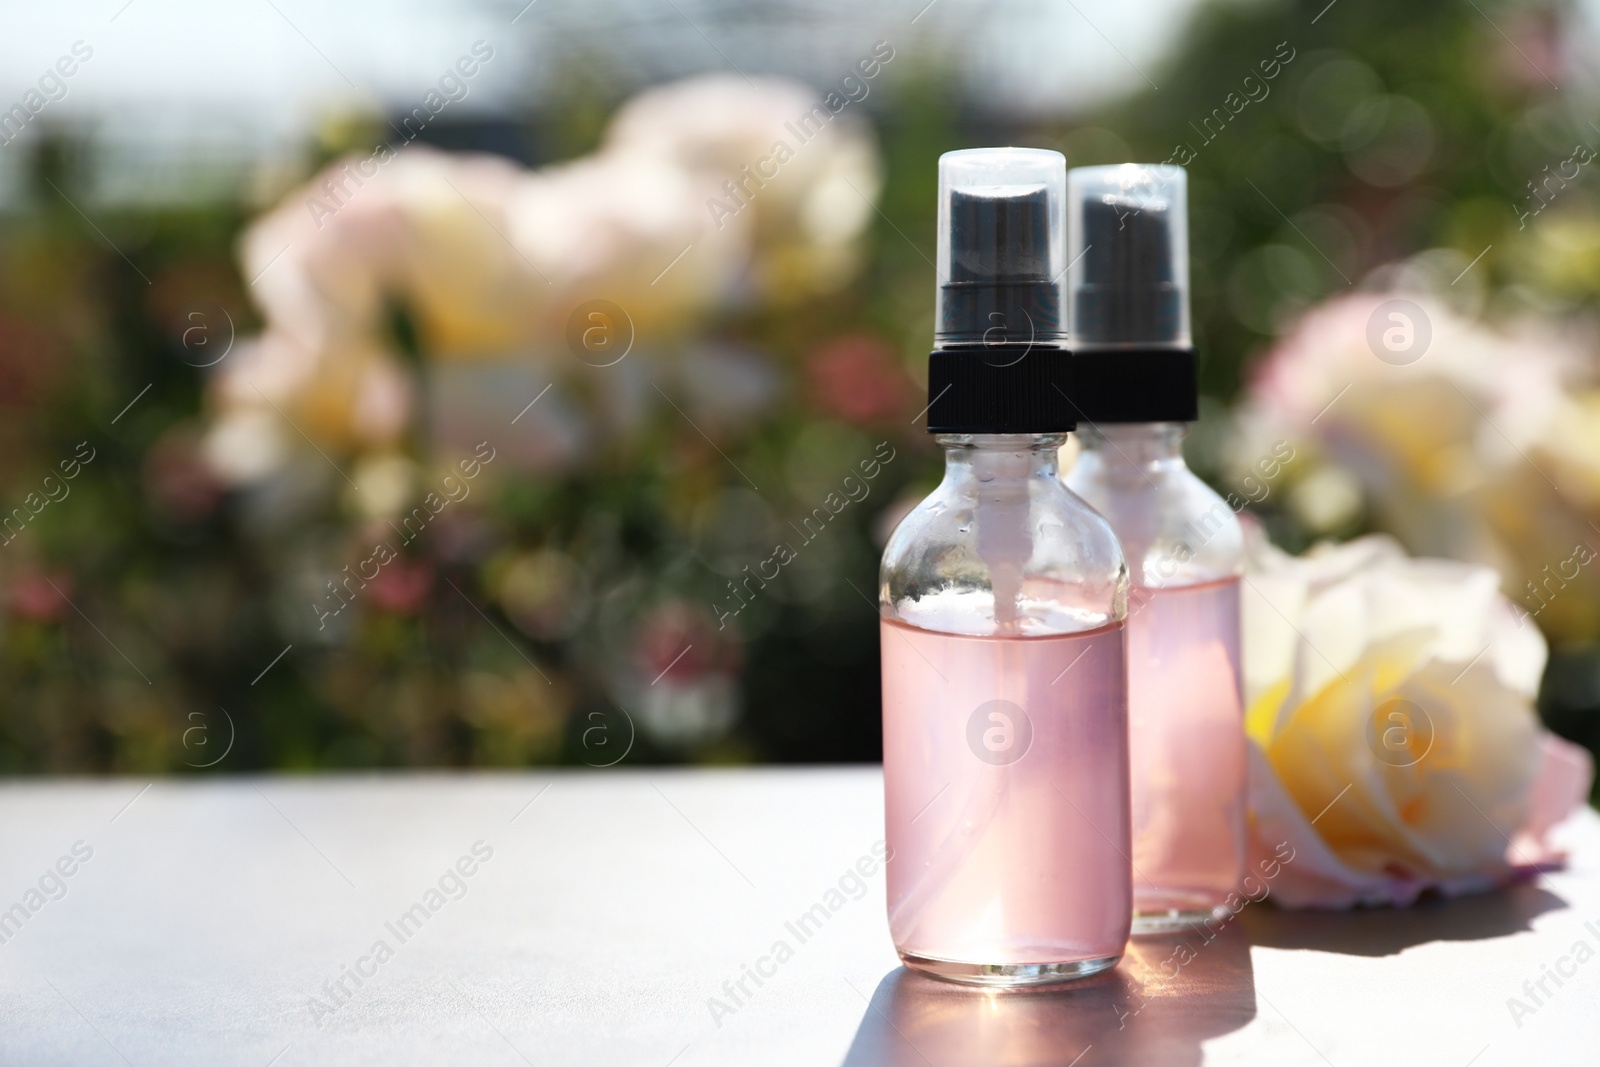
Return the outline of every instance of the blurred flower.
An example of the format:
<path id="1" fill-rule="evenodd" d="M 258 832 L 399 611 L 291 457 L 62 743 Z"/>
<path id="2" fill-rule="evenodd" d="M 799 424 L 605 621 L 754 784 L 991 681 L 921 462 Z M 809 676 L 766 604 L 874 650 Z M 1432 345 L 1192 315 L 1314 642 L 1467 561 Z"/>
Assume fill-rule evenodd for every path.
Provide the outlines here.
<path id="1" fill-rule="evenodd" d="M 691 685 L 709 673 L 729 671 L 737 665 L 737 646 L 723 640 L 704 611 L 680 601 L 669 601 L 648 614 L 636 633 L 633 654 L 637 670 L 653 684 L 659 682 L 679 686 Z"/>
<path id="2" fill-rule="evenodd" d="M 469 671 L 462 680 L 465 720 L 479 732 L 475 741 L 480 763 L 505 766 L 525 765 L 530 759 L 549 759 L 558 747 L 571 700 L 565 679 L 553 682 L 530 667 L 523 667 L 507 675 L 482 671 Z"/>
<path id="3" fill-rule="evenodd" d="M 1342 908 L 1358 905 L 1408 905 L 1429 888 L 1453 895 L 1487 889 L 1525 871 L 1560 863 L 1544 836 L 1550 827 L 1586 800 L 1594 769 L 1588 753 L 1543 731 L 1532 704 L 1547 653 L 1537 629 L 1519 623 L 1490 570 L 1452 561 L 1408 558 L 1391 539 L 1373 535 L 1339 546 L 1323 544 L 1299 559 L 1275 550 L 1253 526 L 1244 613 L 1247 731 L 1251 739 L 1252 848 L 1260 856 L 1284 860 L 1273 894 L 1285 906 Z"/>
<path id="4" fill-rule="evenodd" d="M 1569 65 L 1570 49 L 1567 43 L 1578 29 L 1569 23 L 1569 17 L 1562 9 L 1540 7 L 1519 10 L 1508 23 L 1508 29 L 1498 35 L 1500 39 L 1490 41 L 1494 48 L 1492 70 L 1507 87 L 1518 91 L 1555 92 L 1560 80 L 1573 74 Z"/>
<path id="5" fill-rule="evenodd" d="M 680 601 L 670 601 L 650 611 L 635 633 L 631 669 L 621 687 L 624 707 L 635 709 L 643 730 L 660 744 L 676 747 L 702 745 L 721 738 L 734 724 L 739 712 L 736 682 L 738 647 L 717 631 L 706 611 Z"/>
<path id="6" fill-rule="evenodd" d="M 398 305 L 410 315 L 426 357 L 437 364 L 537 362 L 536 391 L 579 366 L 568 349 L 570 320 L 596 301 L 607 301 L 623 354 L 646 358 L 651 344 L 678 338 L 717 307 L 836 288 L 848 282 L 879 184 L 877 151 L 855 116 L 842 116 L 794 150 L 770 177 L 749 176 L 789 134 L 787 124 L 810 111 L 814 94 L 792 82 L 709 76 L 646 91 L 619 111 L 595 155 L 532 172 L 495 157 L 449 155 L 416 145 L 336 162 L 250 227 L 241 241 L 241 265 L 268 329 L 219 367 L 213 389 L 217 441 L 206 449 L 220 474 L 234 481 L 255 481 L 304 451 L 283 447 L 239 425 L 268 410 L 320 445 L 355 454 L 390 449 L 414 419 L 414 382 L 393 348 L 391 310 Z M 595 382 L 593 390 L 621 387 L 623 375 Z M 434 412 L 434 423 L 451 424 L 450 413 Z M 523 401 L 502 413 L 508 422 Z"/>
<path id="7" fill-rule="evenodd" d="M 362 592 L 377 609 L 395 614 L 414 614 L 421 609 L 433 584 L 433 569 L 427 561 L 400 556 L 380 567 L 377 574 Z"/>
<path id="8" fill-rule="evenodd" d="M 1328 465 L 1318 468 L 1297 482 L 1289 495 L 1289 507 L 1309 529 L 1323 532 L 1337 530 L 1352 523 L 1361 514 L 1362 504 L 1361 486 L 1354 476 L 1340 467 Z"/>
<path id="9" fill-rule="evenodd" d="M 498 599 L 504 612 L 518 628 L 531 637 L 541 640 L 557 639 L 571 633 L 580 619 L 584 592 L 584 582 L 581 570 L 571 558 L 558 550 L 544 549 L 522 554 L 514 559 L 505 570 L 498 583 Z"/>
<path id="10" fill-rule="evenodd" d="M 1554 638 L 1600 637 L 1600 568 L 1570 569 L 1540 596 L 1548 572 L 1570 560 L 1579 545 L 1600 546 L 1600 436 L 1593 429 L 1600 393 L 1583 384 L 1593 373 L 1592 361 L 1569 340 L 1530 331 L 1503 335 L 1464 320 L 1438 300 L 1418 293 L 1364 292 L 1330 301 L 1307 313 L 1260 365 L 1237 416 L 1231 463 L 1240 474 L 1281 440 L 1295 447 L 1296 458 L 1283 485 L 1298 516 L 1320 534 L 1350 525 L 1365 506 L 1371 519 L 1416 552 L 1482 563 L 1500 571 L 1504 588 Z"/>
<path id="11" fill-rule="evenodd" d="M 877 337 L 865 333 L 842 336 L 826 343 L 807 358 L 806 369 L 815 403 L 821 410 L 855 423 L 872 423 L 900 414 L 913 388 L 894 347 Z"/>
<path id="12" fill-rule="evenodd" d="M 874 141 L 856 113 L 842 113 L 802 142 L 795 131 L 817 102 L 818 95 L 801 84 L 760 78 L 754 90 L 743 77 L 707 74 L 644 92 L 617 112 L 607 135 L 603 152 L 662 158 L 696 177 L 742 220 L 748 203 L 756 253 L 749 265 L 758 293 L 771 300 L 792 301 L 811 292 L 836 290 L 849 282 L 856 270 L 855 242 L 869 223 L 882 179 Z M 737 199 L 726 190 L 730 180 L 740 187 Z"/>
<path id="13" fill-rule="evenodd" d="M 70 610 L 68 599 L 72 585 L 70 577 L 63 573 L 57 572 L 48 575 L 40 571 L 28 570 L 19 575 L 11 584 L 7 592 L 7 606 L 13 615 L 33 622 L 46 623 L 59 622 Z"/>
<path id="14" fill-rule="evenodd" d="M 398 514 L 414 501 L 413 496 L 418 477 L 417 465 L 404 456 L 396 453 L 379 453 L 363 457 L 353 470 L 352 480 L 359 489 L 351 489 L 352 501 L 358 511 L 370 518 L 389 518 Z"/>
<path id="15" fill-rule="evenodd" d="M 213 425 L 203 445 L 202 453 L 208 466 L 225 482 L 239 484 L 255 482 L 277 471 L 290 450 L 281 418 L 269 409 L 253 408 L 227 414 Z"/>
<path id="16" fill-rule="evenodd" d="M 412 418 L 413 388 L 409 375 L 375 338 L 359 337 L 345 339 L 329 350 L 317 350 L 282 332 L 270 330 L 259 338 L 238 343 L 232 357 L 220 365 L 213 381 L 213 400 L 222 408 L 217 432 L 226 435 L 232 422 L 269 411 L 279 417 L 274 425 L 306 454 L 305 438 L 351 452 L 393 447 Z"/>

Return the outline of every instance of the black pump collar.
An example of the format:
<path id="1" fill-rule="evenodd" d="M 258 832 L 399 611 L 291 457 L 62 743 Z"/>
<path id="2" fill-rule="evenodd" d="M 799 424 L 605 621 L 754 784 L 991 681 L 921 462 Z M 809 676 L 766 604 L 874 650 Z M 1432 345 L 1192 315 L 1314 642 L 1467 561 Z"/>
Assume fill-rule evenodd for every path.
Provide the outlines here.
<path id="1" fill-rule="evenodd" d="M 1072 354 L 1075 413 L 1084 422 L 1100 423 L 1194 422 L 1198 417 L 1196 353 L 1193 348 L 1150 348 L 1073 350 Z"/>
<path id="2" fill-rule="evenodd" d="M 996 344 L 950 347 L 934 350 L 929 357 L 929 385 L 928 430 L 932 433 L 1054 433 L 1073 431 L 1078 421 L 1073 399 L 1073 359 L 1065 349 L 1028 342 L 1009 342 Z"/>

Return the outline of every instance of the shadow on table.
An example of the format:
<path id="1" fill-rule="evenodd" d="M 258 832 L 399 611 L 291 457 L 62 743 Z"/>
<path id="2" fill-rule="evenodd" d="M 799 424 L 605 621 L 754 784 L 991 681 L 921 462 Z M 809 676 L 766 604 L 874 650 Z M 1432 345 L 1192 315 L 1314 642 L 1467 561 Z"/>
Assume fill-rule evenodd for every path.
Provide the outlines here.
<path id="1" fill-rule="evenodd" d="M 1255 1016 L 1255 993 L 1247 938 L 1233 923 L 1207 941 L 1200 934 L 1135 939 L 1120 964 L 1108 973 L 1047 992 L 991 992 L 929 979 L 899 967 L 884 978 L 874 993 L 842 1067 L 1022 1067 L 1028 1065 L 1067 1067 L 1092 1046 L 1095 1067 L 1119 1064 L 1157 1065 L 1199 1065 L 1202 1041 L 1241 1028 Z"/>
<path id="2" fill-rule="evenodd" d="M 1459 898 L 1426 900 L 1406 909 L 1378 908 L 1345 912 L 1284 911 L 1271 908 L 1246 908 L 1238 920 L 1252 945 L 1288 949 L 1305 949 L 1364 956 L 1390 956 L 1410 947 L 1434 941 L 1467 941 L 1491 939 L 1531 930 L 1531 921 L 1541 914 L 1567 906 L 1564 900 L 1535 884 L 1522 883 L 1501 891 Z"/>

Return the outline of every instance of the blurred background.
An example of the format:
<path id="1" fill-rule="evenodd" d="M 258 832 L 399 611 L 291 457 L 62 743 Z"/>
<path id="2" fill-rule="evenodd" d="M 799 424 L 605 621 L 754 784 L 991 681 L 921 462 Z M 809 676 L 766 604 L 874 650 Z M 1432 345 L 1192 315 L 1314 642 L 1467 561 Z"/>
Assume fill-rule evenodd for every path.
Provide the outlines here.
<path id="1" fill-rule="evenodd" d="M 875 563 L 889 529 L 937 481 L 943 464 L 921 421 L 932 320 L 936 156 L 953 148 L 1009 143 L 1062 150 L 1070 165 L 1171 160 L 1190 171 L 1195 326 L 1205 394 L 1190 463 L 1285 548 L 1386 530 L 1413 551 L 1494 565 L 1507 595 L 1553 646 L 1540 709 L 1556 733 L 1600 748 L 1600 202 L 1596 3 L 1143 0 L 845 3 L 840 0 L 442 0 L 429 4 L 110 0 L 12 11 L 0 69 L 0 769 L 13 773 L 689 762 L 869 761 L 879 757 Z M 1404 343 L 1384 341 L 1392 300 L 1405 300 Z"/>

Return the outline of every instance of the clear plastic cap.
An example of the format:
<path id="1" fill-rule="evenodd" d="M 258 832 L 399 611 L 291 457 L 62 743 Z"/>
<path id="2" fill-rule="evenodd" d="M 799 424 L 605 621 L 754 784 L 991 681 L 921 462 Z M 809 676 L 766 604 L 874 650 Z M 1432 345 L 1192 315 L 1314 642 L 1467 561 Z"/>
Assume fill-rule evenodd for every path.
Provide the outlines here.
<path id="1" fill-rule="evenodd" d="M 954 347 L 979 344 L 1058 342 L 1065 338 L 1064 297 L 1064 211 L 1066 199 L 1066 159 L 1056 151 L 1009 147 L 965 150 L 942 154 L 939 162 L 937 347 Z"/>
<path id="2" fill-rule="evenodd" d="M 1074 168 L 1068 173 L 1068 245 L 1072 348 L 1188 348 L 1192 343 L 1190 326 L 1186 171 L 1173 164 L 1126 164 Z"/>

